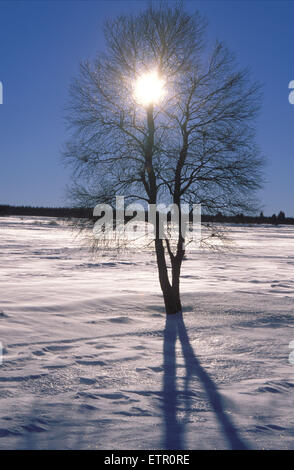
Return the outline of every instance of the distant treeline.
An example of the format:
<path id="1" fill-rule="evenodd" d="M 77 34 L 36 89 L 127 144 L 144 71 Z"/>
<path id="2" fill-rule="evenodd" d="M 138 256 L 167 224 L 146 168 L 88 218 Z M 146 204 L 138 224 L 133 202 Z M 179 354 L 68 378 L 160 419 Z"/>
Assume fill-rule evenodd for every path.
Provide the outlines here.
<path id="1" fill-rule="evenodd" d="M 271 216 L 265 216 L 262 211 L 258 216 L 250 216 L 242 214 L 238 214 L 233 216 L 226 216 L 219 212 L 219 213 L 213 216 L 206 215 L 202 215 L 202 221 L 207 222 L 233 223 L 244 224 L 268 224 L 277 225 L 281 224 L 294 225 L 294 217 L 287 217 L 283 211 L 280 211 L 278 215 L 274 214 Z"/>
<path id="2" fill-rule="evenodd" d="M 71 217 L 84 218 L 91 218 L 93 213 L 93 209 L 73 208 L 69 208 L 61 207 L 57 208 L 51 207 L 40 207 L 22 206 L 0 205 L 0 216 L 8 216 L 12 215 L 17 216 L 28 216 L 51 217 L 56 217 L 67 218 Z"/>
<path id="3" fill-rule="evenodd" d="M 0 216 L 8 216 L 12 215 L 17 216 L 55 217 L 66 218 L 84 218 L 93 219 L 93 209 L 60 207 L 59 208 L 45 207 L 17 206 L 5 205 L 0 205 Z M 257 216 L 250 216 L 242 214 L 238 214 L 233 216 L 227 216 L 219 212 L 215 215 L 208 215 L 202 214 L 202 222 L 234 223 L 243 224 L 268 224 L 277 225 L 281 224 L 294 225 L 294 217 L 287 217 L 282 210 L 278 215 L 274 214 L 271 216 L 264 216 L 263 211 Z M 114 218 L 115 216 L 115 210 L 114 212 Z M 147 213 L 146 215 L 146 221 L 147 219 Z"/>
<path id="4" fill-rule="evenodd" d="M 18 215 L 19 216 L 49 217 L 53 217 L 72 218 L 70 217 L 93 219 L 93 209 L 62 207 L 42 207 L 18 206 L 0 205 L 0 216 Z M 294 225 L 294 217 L 286 217 L 285 212 L 281 211 L 278 215 L 274 214 L 271 217 L 265 216 L 262 211 L 258 216 L 250 216 L 242 214 L 232 215 L 231 216 L 223 215 L 220 211 L 215 215 L 208 215 L 202 214 L 202 222 L 209 222 L 231 223 L 244 224 L 268 224 L 277 225 L 281 224 Z"/>

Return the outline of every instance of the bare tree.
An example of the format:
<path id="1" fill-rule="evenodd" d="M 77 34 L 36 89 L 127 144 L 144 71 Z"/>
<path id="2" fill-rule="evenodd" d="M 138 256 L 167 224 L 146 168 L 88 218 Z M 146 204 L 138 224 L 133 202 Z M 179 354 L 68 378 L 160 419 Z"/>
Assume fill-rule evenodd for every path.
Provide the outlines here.
<path id="1" fill-rule="evenodd" d="M 221 42 L 216 42 L 211 51 L 205 49 L 206 22 L 198 12 L 190 16 L 180 5 L 172 7 L 163 4 L 155 7 L 151 5 L 138 15 L 121 16 L 105 25 L 106 52 L 100 55 L 94 63 L 86 62 L 81 65 L 80 75 L 72 85 L 69 121 L 75 131 L 64 155 L 74 169 L 75 183 L 74 195 L 79 204 L 92 207 L 101 202 L 113 204 L 116 195 L 124 195 L 129 202 L 142 201 L 146 204 L 173 203 L 179 208 L 181 227 L 181 203 L 201 204 L 203 213 L 214 214 L 219 211 L 229 214 L 255 210 L 254 196 L 261 184 L 262 161 L 255 143 L 254 120 L 260 105 L 259 85 L 251 82 L 248 70 L 237 70 L 234 57 Z M 175 313 L 182 310 L 180 295 L 180 272 L 185 253 L 185 238 L 179 229 L 176 244 L 172 247 L 168 238 L 161 239 L 156 228 L 154 242 L 160 283 L 167 313 Z M 155 70 L 165 84 L 165 93 L 158 102 L 139 103 L 134 92 L 134 84 L 142 74 Z M 168 270 L 169 262 L 171 266 L 171 279 Z"/>

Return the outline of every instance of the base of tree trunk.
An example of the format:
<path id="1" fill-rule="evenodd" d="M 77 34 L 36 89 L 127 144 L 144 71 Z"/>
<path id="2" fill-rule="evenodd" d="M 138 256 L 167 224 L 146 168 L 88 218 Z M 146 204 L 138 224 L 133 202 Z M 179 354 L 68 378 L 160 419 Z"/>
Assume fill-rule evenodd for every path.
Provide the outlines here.
<path id="1" fill-rule="evenodd" d="M 177 313 L 182 312 L 182 307 L 180 299 L 176 296 L 172 295 L 167 295 L 169 296 L 164 296 L 164 298 L 166 313 L 168 315 L 172 315 Z"/>

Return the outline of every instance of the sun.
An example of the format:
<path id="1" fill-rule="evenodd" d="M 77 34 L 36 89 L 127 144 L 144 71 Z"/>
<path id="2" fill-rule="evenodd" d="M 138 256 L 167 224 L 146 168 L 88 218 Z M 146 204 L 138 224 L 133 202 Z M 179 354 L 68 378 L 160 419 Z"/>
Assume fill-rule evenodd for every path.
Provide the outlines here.
<path id="1" fill-rule="evenodd" d="M 148 106 L 152 104 L 157 104 L 163 96 L 164 96 L 165 92 L 164 88 L 165 82 L 159 75 L 157 71 L 151 71 L 145 73 L 138 77 L 137 81 L 135 83 L 134 92 L 134 96 L 137 102 L 144 106 Z"/>

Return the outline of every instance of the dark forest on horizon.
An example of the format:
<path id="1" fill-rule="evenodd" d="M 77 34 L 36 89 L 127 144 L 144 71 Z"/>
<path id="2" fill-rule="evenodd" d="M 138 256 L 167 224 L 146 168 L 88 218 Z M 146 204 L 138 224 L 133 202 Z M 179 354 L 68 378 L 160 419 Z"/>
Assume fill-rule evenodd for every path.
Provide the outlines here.
<path id="1" fill-rule="evenodd" d="M 0 216 L 23 216 L 69 218 L 80 218 L 97 219 L 93 215 L 93 208 L 49 207 L 18 206 L 8 205 L 0 205 Z M 229 215 L 225 215 L 220 212 L 214 215 L 202 214 L 202 222 L 232 223 L 243 224 L 249 224 L 294 225 L 294 217 L 286 217 L 286 212 L 280 211 L 278 215 L 274 214 L 271 216 L 265 216 L 262 211 L 258 216 L 251 216 L 243 214 Z M 132 217 L 126 217 L 126 221 L 131 220 Z M 115 216 L 115 209 L 114 211 L 114 218 Z M 146 214 L 146 221 L 147 219 L 147 212 Z"/>

